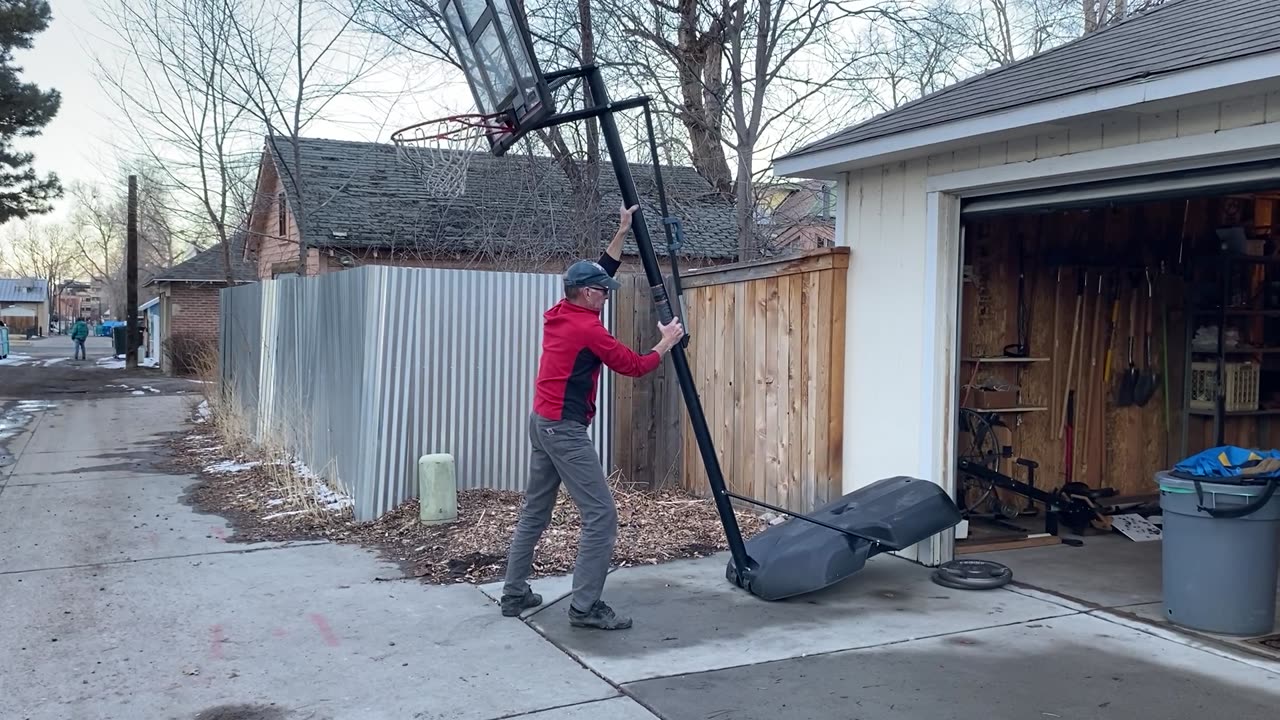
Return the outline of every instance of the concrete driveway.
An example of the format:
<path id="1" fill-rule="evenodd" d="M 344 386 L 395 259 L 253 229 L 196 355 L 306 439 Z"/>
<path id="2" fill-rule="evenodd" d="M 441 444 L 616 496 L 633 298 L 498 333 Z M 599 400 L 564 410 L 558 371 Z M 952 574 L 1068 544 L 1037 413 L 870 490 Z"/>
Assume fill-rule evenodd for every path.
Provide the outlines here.
<path id="1" fill-rule="evenodd" d="M 521 620 L 502 618 L 493 603 L 494 586 L 423 586 L 363 549 L 324 542 L 227 544 L 232 531 L 221 518 L 194 513 L 181 499 L 194 478 L 163 471 L 158 440 L 181 425 L 191 398 L 157 395 L 26 401 L 21 419 L 0 441 L 12 460 L 0 468 L 0 643 L 0 716 L 7 718 L 468 719 L 611 720 L 736 718 L 969 719 L 1270 717 L 1280 702 L 1280 673 L 1272 666 L 1027 590 L 953 591 L 933 585 L 925 568 L 883 556 L 842 586 L 786 603 L 763 603 L 726 585 L 723 557 L 616 571 L 606 587 L 606 599 L 637 618 L 633 630 L 608 634 L 568 627 L 564 612 L 567 577 L 534 583 L 552 603 Z M 0 413 L 19 404 L 0 400 Z"/>

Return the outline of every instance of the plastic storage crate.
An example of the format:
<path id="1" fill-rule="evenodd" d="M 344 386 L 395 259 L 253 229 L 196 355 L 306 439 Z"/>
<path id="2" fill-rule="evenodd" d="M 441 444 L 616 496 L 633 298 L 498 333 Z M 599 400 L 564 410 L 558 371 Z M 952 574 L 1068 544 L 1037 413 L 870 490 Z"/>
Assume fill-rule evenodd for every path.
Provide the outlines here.
<path id="1" fill-rule="evenodd" d="M 1259 388 L 1260 366 L 1252 362 L 1224 362 L 1226 378 L 1225 385 L 1225 412 L 1252 411 L 1259 409 Z M 1216 407 L 1217 371 L 1217 362 L 1209 361 L 1191 363 L 1191 392 L 1188 406 L 1192 409 L 1213 411 Z"/>

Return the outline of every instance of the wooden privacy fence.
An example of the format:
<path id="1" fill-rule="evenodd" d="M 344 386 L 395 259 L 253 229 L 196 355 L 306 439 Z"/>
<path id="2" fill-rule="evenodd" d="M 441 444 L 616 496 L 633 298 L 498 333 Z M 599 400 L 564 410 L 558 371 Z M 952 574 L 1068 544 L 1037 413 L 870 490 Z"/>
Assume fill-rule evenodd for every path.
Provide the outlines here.
<path id="1" fill-rule="evenodd" d="M 665 360 L 655 372 L 646 377 L 635 379 L 615 374 L 613 380 L 611 429 L 613 466 L 626 481 L 654 488 L 674 485 L 680 481 L 681 430 L 686 416 L 674 367 Z M 645 275 L 632 273 L 617 276 L 623 287 L 618 290 L 614 302 L 614 335 L 623 343 L 641 353 L 653 347 L 659 339 L 657 325 L 659 321 Z"/>
<path id="2" fill-rule="evenodd" d="M 795 256 L 696 270 L 683 275 L 684 310 L 691 339 L 687 354 L 726 482 L 733 491 L 801 512 L 841 495 L 846 272 L 848 264 L 848 248 L 824 248 Z M 677 479 L 685 489 L 704 496 L 709 491 L 703 463 L 690 427 L 671 362 L 665 362 L 655 377 L 633 381 L 619 377 L 615 383 L 613 445 L 618 468 L 635 480 L 659 486 Z M 638 277 L 621 292 L 615 323 L 620 339 L 644 350 L 657 340 L 656 321 L 643 277 Z"/>

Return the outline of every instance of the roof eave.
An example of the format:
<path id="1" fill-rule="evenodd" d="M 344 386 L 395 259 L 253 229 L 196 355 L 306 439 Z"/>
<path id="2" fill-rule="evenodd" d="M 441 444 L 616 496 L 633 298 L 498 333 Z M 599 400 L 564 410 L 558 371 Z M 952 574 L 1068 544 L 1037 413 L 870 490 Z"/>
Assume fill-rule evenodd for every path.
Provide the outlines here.
<path id="1" fill-rule="evenodd" d="M 969 147 L 980 144 L 987 138 L 1017 131 L 1028 132 L 1060 125 L 1082 116 L 1118 110 L 1150 111 L 1151 104 L 1280 79 L 1280 52 L 1268 52 L 1154 76 L 1020 106 L 1006 110 L 817 150 L 797 152 L 775 158 L 772 165 L 776 176 L 835 180 L 842 172 L 935 154 L 956 147 Z"/>
<path id="2" fill-rule="evenodd" d="M 227 284 L 226 278 L 154 278 L 143 285 L 146 287 L 160 283 L 214 283 Z M 246 284 L 254 282 L 256 280 L 234 279 L 232 284 Z"/>

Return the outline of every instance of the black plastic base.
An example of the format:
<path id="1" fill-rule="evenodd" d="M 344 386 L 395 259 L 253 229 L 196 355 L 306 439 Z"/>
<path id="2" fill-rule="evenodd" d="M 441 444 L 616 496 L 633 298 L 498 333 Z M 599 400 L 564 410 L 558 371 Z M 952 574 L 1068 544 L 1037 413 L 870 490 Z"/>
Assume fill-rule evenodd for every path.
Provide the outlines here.
<path id="1" fill-rule="evenodd" d="M 740 577 L 731 559 L 726 575 L 730 582 L 765 600 L 773 601 L 817 591 L 838 583 L 862 569 L 867 559 L 883 552 L 902 550 L 958 524 L 962 517 L 954 502 L 940 486 L 923 480 L 900 476 L 884 479 L 845 495 L 810 514 L 813 518 L 877 540 L 873 541 L 844 534 L 798 518 L 793 518 L 763 531 L 746 542 L 746 550 L 751 562 L 745 577 Z"/>

